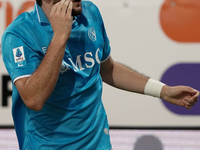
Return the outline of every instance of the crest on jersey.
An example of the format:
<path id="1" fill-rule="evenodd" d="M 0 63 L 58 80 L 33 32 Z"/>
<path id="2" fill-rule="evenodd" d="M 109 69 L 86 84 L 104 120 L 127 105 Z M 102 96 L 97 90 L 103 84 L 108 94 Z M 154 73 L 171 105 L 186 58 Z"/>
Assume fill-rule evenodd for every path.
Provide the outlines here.
<path id="1" fill-rule="evenodd" d="M 20 67 L 26 65 L 25 57 L 24 53 L 24 49 L 22 45 L 21 47 L 14 48 L 13 51 L 14 60 L 18 67 Z"/>
<path id="2" fill-rule="evenodd" d="M 64 74 L 62 73 L 67 72 L 67 70 L 70 70 L 69 66 L 64 60 L 61 65 L 60 72 L 60 74 Z"/>
<path id="3" fill-rule="evenodd" d="M 96 33 L 94 28 L 92 26 L 88 31 L 88 35 L 89 37 L 92 41 L 96 41 Z"/>

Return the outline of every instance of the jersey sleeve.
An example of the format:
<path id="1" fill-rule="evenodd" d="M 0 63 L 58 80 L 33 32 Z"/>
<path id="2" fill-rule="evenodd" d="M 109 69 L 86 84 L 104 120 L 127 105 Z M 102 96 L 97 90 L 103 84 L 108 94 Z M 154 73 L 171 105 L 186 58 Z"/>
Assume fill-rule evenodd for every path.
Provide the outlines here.
<path id="1" fill-rule="evenodd" d="M 25 40 L 21 38 L 17 35 L 13 33 L 6 32 L 2 37 L 2 54 L 4 63 L 7 70 L 13 82 L 18 78 L 25 76 L 31 76 L 37 68 L 39 65 L 41 61 L 40 62 L 40 57 L 38 53 L 37 53 L 31 49 L 30 45 L 27 45 Z"/>
<path id="2" fill-rule="evenodd" d="M 103 39 L 104 40 L 103 55 L 101 61 L 102 62 L 106 61 L 109 56 L 110 56 L 111 50 L 109 38 L 108 38 L 104 23 L 103 19 L 99 10 L 97 6 L 95 4 L 95 6 L 97 10 L 97 15 L 98 15 L 101 27 Z"/>
<path id="3" fill-rule="evenodd" d="M 111 50 L 109 39 L 108 39 L 104 24 L 103 22 L 102 24 L 102 30 L 104 41 L 103 56 L 101 62 L 102 62 L 106 61 L 109 56 L 110 56 Z"/>

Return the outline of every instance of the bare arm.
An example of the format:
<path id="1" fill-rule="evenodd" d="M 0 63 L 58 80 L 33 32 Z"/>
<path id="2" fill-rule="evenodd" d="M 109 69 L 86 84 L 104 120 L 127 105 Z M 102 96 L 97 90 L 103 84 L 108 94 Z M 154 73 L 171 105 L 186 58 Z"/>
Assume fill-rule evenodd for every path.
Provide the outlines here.
<path id="1" fill-rule="evenodd" d="M 122 89 L 128 91 L 144 94 L 144 90 L 147 82 L 149 78 L 142 75 L 116 62 L 110 57 L 105 62 L 101 64 L 101 72 L 102 80 L 108 84 L 117 88 Z M 165 85 L 162 88 L 162 89 L 160 94 L 161 98 L 170 103 L 181 106 L 185 107 L 189 109 L 193 106 L 194 106 L 198 99 L 199 95 L 199 91 L 196 90 L 190 87 L 184 86 L 176 86 L 172 87 Z"/>
<path id="2" fill-rule="evenodd" d="M 114 61 L 113 60 L 110 56 L 105 62 L 101 64 L 101 72 L 102 80 L 106 83 L 117 88 L 128 91 L 143 94 L 144 92 L 145 85 L 149 78 L 140 74 L 121 64 Z"/>
<path id="3" fill-rule="evenodd" d="M 40 65 L 37 69 L 31 76 L 27 78 L 23 78 L 16 81 L 15 84 L 17 88 L 22 99 L 28 108 L 38 111 L 41 110 L 44 104 L 48 98 L 51 94 L 56 84 L 59 73 L 60 68 L 63 58 L 66 44 L 71 32 L 72 20 L 71 14 L 72 8 L 72 2 L 69 1 L 71 0 L 63 0 L 58 3 L 54 5 L 51 12 L 50 19 L 51 24 L 54 31 L 54 35 L 52 40 L 48 48 L 47 52 Z"/>

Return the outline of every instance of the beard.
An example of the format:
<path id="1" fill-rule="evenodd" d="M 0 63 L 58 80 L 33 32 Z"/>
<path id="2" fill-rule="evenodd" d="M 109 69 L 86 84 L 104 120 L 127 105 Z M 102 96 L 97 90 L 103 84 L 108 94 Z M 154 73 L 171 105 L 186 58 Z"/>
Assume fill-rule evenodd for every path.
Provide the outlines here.
<path id="1" fill-rule="evenodd" d="M 61 1 L 62 0 L 53 0 L 53 4 L 55 4 Z"/>
<path id="2" fill-rule="evenodd" d="M 81 8 L 77 9 L 79 10 L 73 9 L 72 10 L 72 16 L 77 16 L 81 14 L 82 13 L 82 7 L 80 5 Z"/>

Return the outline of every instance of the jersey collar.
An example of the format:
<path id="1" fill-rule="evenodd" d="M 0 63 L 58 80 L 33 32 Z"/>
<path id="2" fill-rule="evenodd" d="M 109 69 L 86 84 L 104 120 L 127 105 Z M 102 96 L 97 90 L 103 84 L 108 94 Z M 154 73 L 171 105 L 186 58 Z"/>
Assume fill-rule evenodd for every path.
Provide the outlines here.
<path id="1" fill-rule="evenodd" d="M 34 8 L 36 13 L 37 13 L 37 17 L 40 24 L 42 25 L 46 24 L 44 25 L 50 24 L 50 23 L 45 14 L 41 7 L 37 4 L 37 3 L 36 1 L 35 6 Z"/>
<path id="2" fill-rule="evenodd" d="M 35 18 L 37 18 L 39 23 L 42 25 L 50 25 L 50 23 L 44 12 L 41 7 L 36 3 L 38 2 L 35 2 L 34 11 L 35 12 L 37 17 Z M 73 21 L 72 24 L 72 29 L 74 25 L 75 26 L 78 25 L 77 21 L 80 16 L 79 14 L 79 16 L 75 16 Z"/>

